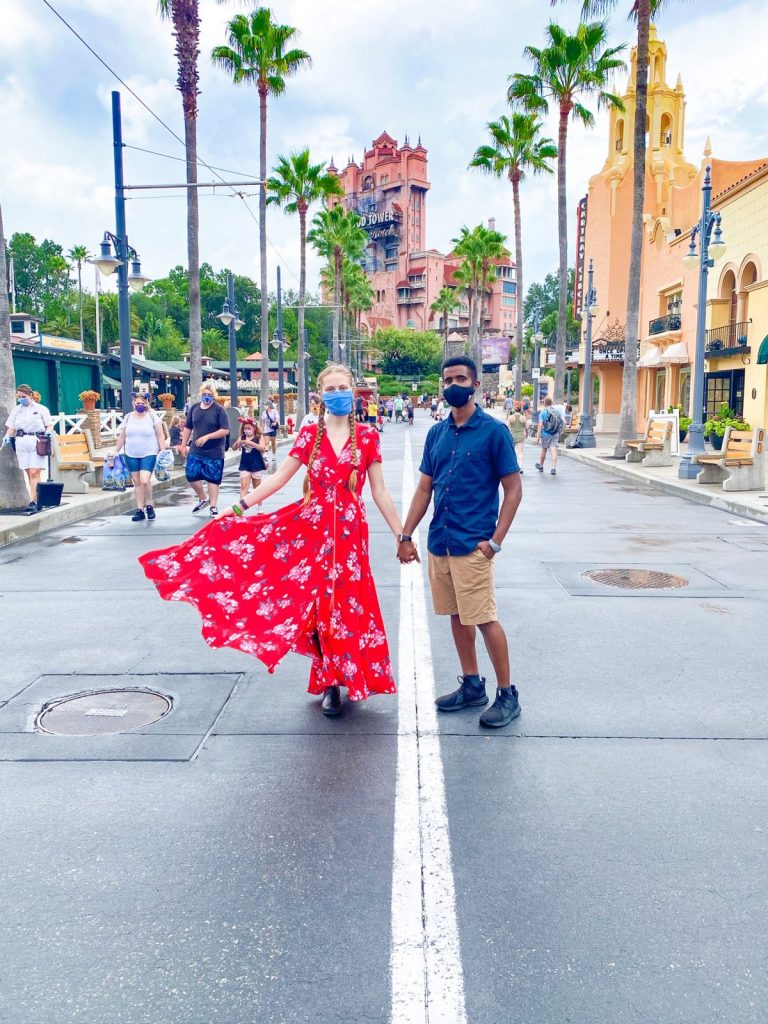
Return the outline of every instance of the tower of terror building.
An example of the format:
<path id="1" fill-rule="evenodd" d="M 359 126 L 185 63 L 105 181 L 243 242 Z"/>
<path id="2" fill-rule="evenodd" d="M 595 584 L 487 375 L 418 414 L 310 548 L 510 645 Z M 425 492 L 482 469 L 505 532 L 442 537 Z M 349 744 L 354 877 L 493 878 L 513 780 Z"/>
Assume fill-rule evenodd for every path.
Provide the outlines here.
<path id="1" fill-rule="evenodd" d="M 453 275 L 461 260 L 426 247 L 426 202 L 429 189 L 427 151 L 419 139 L 415 147 L 410 146 L 407 136 L 403 146 L 384 131 L 366 151 L 360 164 L 351 159 L 341 171 L 330 163 L 328 171 L 339 176 L 345 195 L 332 200 L 358 212 L 368 240 L 363 266 L 370 279 L 374 294 L 374 306 L 362 319 L 361 328 L 369 333 L 381 326 L 409 327 L 418 330 L 440 330 L 443 315 L 433 313 L 430 308 L 443 286 L 457 288 Z M 515 323 L 516 284 L 514 263 L 502 260 L 497 267 L 497 277 L 487 303 L 482 333 L 512 335 Z M 465 333 L 468 325 L 468 310 L 463 302 L 449 318 L 449 328 Z"/>

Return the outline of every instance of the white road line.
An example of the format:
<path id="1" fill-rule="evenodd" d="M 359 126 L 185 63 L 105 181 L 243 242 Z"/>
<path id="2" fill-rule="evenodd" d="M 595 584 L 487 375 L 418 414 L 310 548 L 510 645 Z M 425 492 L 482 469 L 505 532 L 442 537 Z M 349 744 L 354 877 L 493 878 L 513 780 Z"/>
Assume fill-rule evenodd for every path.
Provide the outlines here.
<path id="1" fill-rule="evenodd" d="M 401 567 L 398 678 L 398 748 L 391 912 L 391 1024 L 466 1024 L 466 1013 L 442 762 L 434 702 L 435 688 L 425 600 L 423 568 L 415 564 Z M 403 476 L 403 508 L 407 511 L 414 488 L 410 435 L 406 435 Z"/>

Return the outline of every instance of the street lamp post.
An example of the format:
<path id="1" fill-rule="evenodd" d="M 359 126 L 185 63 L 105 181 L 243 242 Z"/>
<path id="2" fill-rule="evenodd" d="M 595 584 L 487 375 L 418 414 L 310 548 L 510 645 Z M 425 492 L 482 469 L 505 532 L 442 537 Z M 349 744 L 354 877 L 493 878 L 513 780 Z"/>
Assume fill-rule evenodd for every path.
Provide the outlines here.
<path id="1" fill-rule="evenodd" d="M 309 361 L 310 357 L 309 344 L 309 333 L 308 328 L 304 327 L 304 350 L 303 365 L 300 369 L 301 377 L 300 386 L 303 386 L 304 392 L 304 403 L 305 413 L 309 411 Z"/>
<path id="2" fill-rule="evenodd" d="M 238 406 L 239 402 L 237 378 L 237 362 L 236 333 L 243 325 L 243 321 L 239 319 L 235 301 L 234 286 L 234 276 L 232 272 L 228 272 L 227 285 L 227 298 L 224 302 L 222 312 L 217 317 L 228 330 L 230 377 L 230 423 L 234 431 L 237 432 Z"/>
<path id="3" fill-rule="evenodd" d="M 534 423 L 537 422 L 538 409 L 540 370 L 540 345 L 543 339 L 543 335 L 540 329 L 540 308 L 536 307 L 533 314 L 534 346 L 534 352 L 532 372 L 533 384 L 533 408 L 532 412 Z"/>
<path id="4" fill-rule="evenodd" d="M 592 422 L 593 391 L 591 378 L 592 358 L 592 322 L 598 311 L 596 290 L 593 285 L 593 262 L 590 258 L 588 273 L 587 291 L 582 312 L 586 319 L 584 375 L 582 404 L 579 431 L 571 447 L 588 448 L 595 448 L 596 442 Z"/>
<path id="5" fill-rule="evenodd" d="M 106 277 L 117 271 L 118 314 L 120 351 L 121 404 L 123 413 L 128 413 L 132 406 L 131 398 L 133 383 L 130 320 L 129 289 L 140 291 L 149 279 L 142 274 L 138 254 L 128 243 L 126 228 L 125 193 L 120 95 L 116 90 L 111 93 L 112 103 L 116 234 L 106 231 L 100 246 L 100 254 L 89 261 Z"/>
<path id="6" fill-rule="evenodd" d="M 285 421 L 285 397 L 283 373 L 284 373 L 283 354 L 284 347 L 282 307 L 281 276 L 281 268 L 277 265 L 277 323 L 273 338 L 278 348 L 278 388 L 279 410 L 279 422 L 282 427 Z"/>
<path id="7" fill-rule="evenodd" d="M 678 473 L 679 479 L 696 479 L 702 468 L 693 458 L 704 453 L 704 354 L 708 269 L 725 253 L 725 243 L 722 238 L 720 212 L 711 212 L 711 167 L 707 166 L 702 190 L 703 196 L 701 220 L 691 229 L 689 251 L 682 259 L 688 269 L 699 268 L 698 297 L 691 414 L 692 420 L 689 430 L 689 442 L 686 454 L 681 458 Z M 697 234 L 699 238 L 699 252 L 695 251 Z"/>

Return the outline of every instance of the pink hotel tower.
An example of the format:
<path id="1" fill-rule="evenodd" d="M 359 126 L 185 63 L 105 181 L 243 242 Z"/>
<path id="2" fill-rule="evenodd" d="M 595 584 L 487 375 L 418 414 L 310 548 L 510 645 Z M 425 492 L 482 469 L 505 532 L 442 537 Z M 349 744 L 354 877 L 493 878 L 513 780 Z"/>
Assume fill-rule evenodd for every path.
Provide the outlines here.
<path id="1" fill-rule="evenodd" d="M 418 330 L 441 330 L 442 314 L 433 313 L 430 307 L 443 286 L 457 288 L 452 274 L 461 261 L 456 257 L 426 248 L 426 200 L 430 185 L 427 174 L 427 151 L 419 139 L 415 148 L 406 141 L 402 147 L 384 131 L 372 144 L 358 165 L 352 158 L 341 172 L 331 163 L 327 170 L 339 176 L 345 197 L 332 200 L 358 212 L 369 240 L 364 265 L 375 294 L 374 306 L 362 318 L 361 329 L 370 334 L 379 326 L 409 327 Z M 482 335 L 514 337 L 516 312 L 516 287 L 515 263 L 501 260 L 497 267 L 497 277 L 486 305 Z M 463 303 L 449 318 L 449 329 L 466 335 L 469 311 Z"/>

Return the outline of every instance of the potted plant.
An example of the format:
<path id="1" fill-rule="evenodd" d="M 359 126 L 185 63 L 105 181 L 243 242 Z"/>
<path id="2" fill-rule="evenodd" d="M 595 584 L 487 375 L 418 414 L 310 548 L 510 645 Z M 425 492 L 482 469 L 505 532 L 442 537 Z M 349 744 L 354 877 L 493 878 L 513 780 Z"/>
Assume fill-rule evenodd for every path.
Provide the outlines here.
<path id="1" fill-rule="evenodd" d="M 678 412 L 679 436 L 679 442 L 682 443 L 684 441 L 692 422 L 692 418 L 683 414 L 683 405 L 677 404 L 668 407 L 668 412 L 673 414 L 676 409 Z"/>
<path id="2" fill-rule="evenodd" d="M 171 393 L 166 392 L 158 394 L 157 398 L 161 401 L 162 405 L 165 410 L 170 410 L 173 408 L 173 404 L 175 400 L 175 396 Z"/>
<path id="3" fill-rule="evenodd" d="M 83 409 L 86 411 L 93 411 L 101 396 L 99 392 L 91 389 L 80 392 L 78 396 L 83 405 Z"/>
<path id="4" fill-rule="evenodd" d="M 722 403 L 717 414 L 707 420 L 705 426 L 705 434 L 714 449 L 718 451 L 722 449 L 723 440 L 726 428 L 729 426 L 737 430 L 747 430 L 751 429 L 748 423 L 725 403 Z"/>

